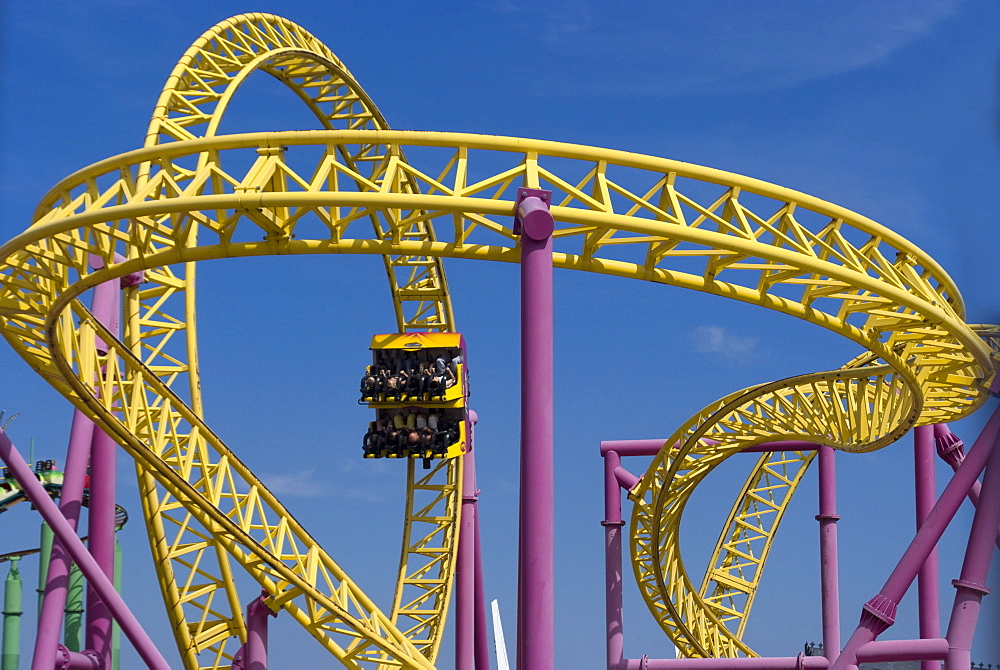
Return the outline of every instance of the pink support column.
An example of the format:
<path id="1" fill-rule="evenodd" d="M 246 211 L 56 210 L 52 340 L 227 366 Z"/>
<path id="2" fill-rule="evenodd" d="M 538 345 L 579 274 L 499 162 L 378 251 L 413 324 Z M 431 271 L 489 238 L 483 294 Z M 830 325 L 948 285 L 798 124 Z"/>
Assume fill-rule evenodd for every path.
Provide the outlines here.
<path id="1" fill-rule="evenodd" d="M 104 574 L 110 579 L 114 578 L 116 468 L 117 444 L 100 429 L 94 431 L 94 438 L 91 450 L 91 475 L 88 548 Z M 102 659 L 105 668 L 111 668 L 112 638 L 112 618 L 105 604 L 92 587 L 88 584 L 86 612 L 85 648 L 96 652 Z"/>
<path id="2" fill-rule="evenodd" d="M 89 550 L 104 574 L 112 581 L 114 576 L 115 546 L 115 517 L 117 444 L 102 430 L 95 429 L 91 449 L 90 499 L 88 520 Z M 112 618 L 105 604 L 88 584 L 84 649 L 93 650 L 101 659 L 105 668 L 111 668 L 112 642 Z M 119 337 L 121 291 L 119 281 L 111 281 L 101 285 L 111 287 L 105 291 L 95 291 L 93 313 L 115 338 Z M 108 344 L 97 337 L 96 346 L 100 353 L 107 354 Z"/>
<path id="3" fill-rule="evenodd" d="M 934 426 L 921 426 L 914 429 L 914 472 L 916 529 L 920 528 L 932 509 L 936 498 Z M 938 584 L 938 568 L 937 551 L 936 546 L 929 554 L 918 574 L 918 603 L 919 637 L 923 639 L 933 639 L 940 638 L 940 608 Z M 939 670 L 941 662 L 934 660 L 922 660 L 920 670 Z"/>
<path id="4" fill-rule="evenodd" d="M 169 666 L 108 579 L 76 535 L 74 530 L 45 491 L 4 432 L 0 429 L 0 457 L 24 490 L 26 495 L 52 529 L 56 537 L 106 604 L 121 627 L 122 631 L 132 644 L 140 657 L 151 670 L 169 670 Z M 56 650 L 54 647 L 46 670 L 51 670 Z"/>
<path id="5" fill-rule="evenodd" d="M 476 662 L 475 647 L 476 624 L 475 617 L 475 591 L 476 569 L 475 546 L 476 508 L 478 492 L 476 484 L 474 440 L 471 427 L 475 424 L 478 418 L 474 412 L 470 412 L 470 448 L 463 458 L 465 459 L 463 471 L 461 522 L 456 570 L 456 585 L 455 634 L 456 638 L 455 659 L 456 670 L 474 670 Z"/>
<path id="6" fill-rule="evenodd" d="M 249 670 L 267 670 L 268 660 L 268 619 L 277 615 L 265 605 L 266 592 L 251 602 L 247 607 L 246 613 L 247 633 L 247 641 L 243 648 L 245 661 L 244 669 Z"/>
<path id="7" fill-rule="evenodd" d="M 490 670 L 490 650 L 487 633 L 486 604 L 484 590 L 480 528 L 480 518 L 478 512 L 478 501 L 479 489 L 475 488 L 475 500 L 471 507 L 473 515 L 473 536 L 474 562 L 473 571 L 474 575 L 473 584 L 474 597 L 473 602 L 474 618 L 474 654 L 476 670 Z M 475 427 L 478 423 L 478 415 L 474 410 L 469 410 L 470 427 L 470 453 L 474 458 L 466 464 L 472 468 L 473 476 L 472 485 L 476 487 L 474 452 L 475 440 L 474 435 Z"/>
<path id="8" fill-rule="evenodd" d="M 514 233 L 520 235 L 521 255 L 521 439 L 518 582 L 517 669 L 522 670 L 554 670 L 554 494 L 553 349 L 552 245 L 554 221 L 549 209 L 551 192 L 521 188 L 518 192 L 517 214 Z"/>
<path id="9" fill-rule="evenodd" d="M 622 664 L 624 659 L 623 640 L 622 571 L 622 547 L 621 532 L 624 525 L 621 508 L 621 494 L 616 472 L 620 467 L 620 458 L 617 452 L 610 450 L 604 453 L 604 496 L 605 518 L 601 523 L 605 530 L 606 618 L 606 630 L 607 666 L 608 670 L 617 670 Z"/>
<path id="10" fill-rule="evenodd" d="M 484 592 L 483 569 L 480 530 L 480 520 L 477 501 L 474 532 L 475 538 L 475 646 L 476 670 L 490 670 L 490 650 L 487 631 L 486 601 Z"/>
<path id="11" fill-rule="evenodd" d="M 1000 408 L 997 408 L 987 423 L 971 451 L 948 484 L 879 593 L 864 605 L 860 624 L 830 668 L 838 670 L 857 664 L 856 651 L 863 645 L 875 639 L 894 622 L 897 605 L 917 574 L 986 464 L 995 446 L 1000 429 Z M 990 531 L 995 533 L 996 525 Z"/>
<path id="12" fill-rule="evenodd" d="M 60 542 L 54 541 L 40 610 L 31 666 L 32 670 L 51 670 L 60 635 L 66 601 L 71 558 Z M 73 416 L 59 509 L 72 530 L 76 532 L 80 514 L 94 425 L 87 416 L 77 409 Z"/>
<path id="13" fill-rule="evenodd" d="M 835 451 L 826 445 L 818 448 L 819 472 L 819 513 L 816 517 L 820 525 L 821 601 L 824 656 L 831 661 L 838 655 L 840 650 L 839 603 L 839 579 L 837 533 L 837 521 L 841 518 L 836 513 L 836 488 Z"/>
<path id="14" fill-rule="evenodd" d="M 993 546 L 996 530 L 1000 522 L 1000 437 L 997 437 L 984 477 L 980 499 L 974 517 L 960 578 L 952 582 L 957 589 L 947 633 L 949 651 L 945 663 L 945 670 L 964 670 L 972 665 L 970 652 L 983 596 L 991 592 L 985 585 L 993 550 Z M 977 444 L 963 466 L 969 462 L 980 448 Z"/>
<path id="15" fill-rule="evenodd" d="M 31 669 L 36 670 L 50 670 L 56 653 L 65 605 L 70 565 L 69 557 L 59 542 L 54 542 L 39 621 Z M 74 415 L 60 507 L 75 534 L 79 518 L 87 467 L 91 457 L 92 445 L 97 435 L 105 435 L 78 409 Z M 95 286 L 91 307 L 91 312 L 97 321 L 116 333 L 118 328 L 120 307 L 120 280 L 112 280 Z M 106 351 L 108 346 L 97 337 L 96 345 L 99 351 Z M 112 502 L 111 524 L 112 546 L 112 571 L 113 567 L 113 527 L 114 511 Z M 90 526 L 91 536 L 95 527 L 92 507 Z M 106 657 L 107 667 L 110 667 L 110 656 Z M 110 630 L 110 620 L 104 612 Z M 88 640 L 84 647 L 91 648 Z"/>

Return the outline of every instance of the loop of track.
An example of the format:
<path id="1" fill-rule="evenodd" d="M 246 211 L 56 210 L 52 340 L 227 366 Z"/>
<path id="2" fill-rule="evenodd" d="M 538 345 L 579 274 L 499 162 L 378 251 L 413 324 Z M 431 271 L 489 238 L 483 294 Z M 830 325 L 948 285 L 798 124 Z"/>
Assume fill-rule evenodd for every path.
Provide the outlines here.
<path id="1" fill-rule="evenodd" d="M 265 14 L 248 14 L 225 20 L 204 33 L 182 57 L 167 80 L 148 129 L 146 147 L 216 134 L 230 101 L 247 77 L 260 70 L 280 80 L 311 110 L 322 128 L 387 129 L 384 118 L 339 59 L 308 31 L 283 18 Z M 180 504 L 174 490 L 160 487 L 148 469 L 139 467 L 137 472 L 158 578 L 185 668 L 226 666 L 235 651 L 230 643 L 246 640 L 242 604 L 234 586 L 232 563 L 222 544 Z M 438 462 L 429 472 L 420 472 L 408 464 L 402 552 L 390 620 L 427 660 L 433 661 L 440 646 L 451 589 L 459 524 L 461 459 Z M 127 329 L 128 346 L 174 390 L 186 389 L 187 402 L 196 414 L 202 416 L 196 333 L 195 263 L 189 263 L 127 294 L 126 312 L 143 315 Z M 399 331 L 425 330 L 454 331 L 455 327 L 443 269 L 439 258 L 385 256 L 385 265 Z M 205 450 L 196 431 L 182 440 L 172 460 L 178 464 Z M 364 155 L 342 157 L 347 163 L 364 174 Z M 409 232 L 414 239 L 427 239 L 432 233 L 418 224 Z M 142 434 L 142 427 L 132 426 L 142 440 L 155 444 L 161 437 Z M 330 637 L 312 625 L 312 632 L 329 647 Z M 348 665 L 359 647 L 354 645 L 355 652 L 336 651 Z M 150 166 L 142 166 L 136 178 L 145 179 Z M 372 218 L 376 235 L 383 234 L 378 219 Z M 232 476 L 221 466 L 215 478 Z M 279 518 L 289 516 L 280 508 L 275 511 Z"/>
<path id="2" fill-rule="evenodd" d="M 389 128 L 382 115 L 340 60 L 321 42 L 299 26 L 283 18 L 265 14 L 240 15 L 214 26 L 195 42 L 174 69 L 154 111 L 147 135 L 146 146 L 216 134 L 229 103 L 244 81 L 255 72 L 264 72 L 280 80 L 306 104 L 323 128 Z M 419 473 L 408 463 L 403 545 L 391 616 L 394 625 L 402 625 L 421 653 L 432 661 L 438 653 L 449 597 L 457 540 L 461 461 L 437 463 L 431 473 Z M 399 332 L 418 330 L 455 330 L 443 267 L 438 259 L 406 259 L 384 257 Z M 185 267 L 186 311 L 179 325 L 187 328 L 192 407 L 201 412 L 195 335 L 194 263 Z M 220 588 L 231 589 L 226 555 L 216 547 Z M 147 519 L 168 515 L 154 495 L 148 495 Z M 168 599 L 185 600 L 184 590 L 171 578 L 163 589 Z M 242 610 L 231 595 L 228 619 L 242 629 Z M 188 650 L 199 652 L 205 643 L 195 639 L 182 641 Z M 437 505 L 444 508 L 432 519 L 422 512 L 423 508 Z M 417 299 L 406 290 L 417 283 L 423 290 Z M 154 484 L 147 474 L 144 490 L 154 492 Z M 358 157 L 344 156 L 346 162 L 356 169 Z M 156 337 L 147 330 L 139 330 L 137 337 Z M 413 234 L 427 236 L 428 230 L 418 227 Z M 206 572 L 204 556 L 197 568 Z M 203 590 L 202 603 L 211 602 Z M 376 235 L 382 232 L 374 218 Z M 175 630 L 187 629 L 175 623 Z M 179 607 L 171 610 L 183 615 Z"/>
<path id="3" fill-rule="evenodd" d="M 925 254 L 875 222 L 806 195 L 736 175 L 653 157 L 533 140 L 456 134 L 363 130 L 268 133 L 184 139 L 107 159 L 63 180 L 43 201 L 31 229 L 0 249 L 0 314 L 4 336 L 40 374 L 110 430 L 165 491 L 155 504 L 201 541 L 157 547 L 159 557 L 198 554 L 184 587 L 191 600 L 221 589 L 232 602 L 231 583 L 224 574 L 202 584 L 197 562 L 208 550 L 233 559 L 273 593 L 272 607 L 286 609 L 349 667 L 380 663 L 430 668 L 416 641 L 383 616 L 201 420 L 191 392 L 187 402 L 173 386 L 180 376 L 197 377 L 168 340 L 177 320 L 158 319 L 165 296 L 186 284 L 169 266 L 213 258 L 296 253 L 369 253 L 414 262 L 446 256 L 516 262 L 519 256 L 511 224 L 517 185 L 554 190 L 555 265 L 685 287 L 743 300 L 796 316 L 850 338 L 872 352 L 872 366 L 803 376 L 732 394 L 699 414 L 674 434 L 679 450 L 663 450 L 637 490 L 633 550 L 640 587 L 660 623 L 687 655 L 751 654 L 691 585 L 679 557 L 675 530 L 691 489 L 723 458 L 751 443 L 783 437 L 821 441 L 852 452 L 878 448 L 915 423 L 950 421 L 969 414 L 984 401 L 992 370 L 989 347 L 962 320 L 961 300 L 947 275 Z M 75 298 L 98 283 L 141 269 L 152 282 L 133 301 L 132 319 L 157 335 L 111 347 L 107 360 L 98 360 L 93 335 L 104 331 Z M 234 633 L 211 603 L 201 604 L 205 619 L 189 623 L 189 636 L 205 649 Z M 398 292 L 425 300 L 423 278 Z M 91 381 L 102 364 L 109 370 L 96 394 Z M 102 257 L 107 269 L 92 271 L 87 261 L 90 253 Z M 420 169 L 404 161 L 404 150 L 421 157 Z M 434 517 L 443 497 L 416 516 Z M 354 223 L 377 220 L 374 236 Z M 433 300 L 444 289 L 427 284 Z"/>

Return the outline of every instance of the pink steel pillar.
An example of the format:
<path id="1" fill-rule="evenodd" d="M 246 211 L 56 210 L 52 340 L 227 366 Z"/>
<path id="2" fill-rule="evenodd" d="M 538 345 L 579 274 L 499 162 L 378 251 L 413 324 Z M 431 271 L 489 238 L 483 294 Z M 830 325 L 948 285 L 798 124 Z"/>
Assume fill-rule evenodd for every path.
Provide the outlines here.
<path id="1" fill-rule="evenodd" d="M 893 624 L 898 603 L 912 582 L 986 464 L 992 452 L 998 449 L 995 443 L 1000 435 L 1000 408 L 997 408 L 987 423 L 971 451 L 950 481 L 879 593 L 864 605 L 860 623 L 840 654 L 831 666 L 832 670 L 837 670 L 856 665 L 858 648 L 872 641 Z M 995 533 L 997 519 L 995 515 L 991 532 Z M 959 670 L 954 667 L 948 670 Z"/>
<path id="2" fill-rule="evenodd" d="M 624 660 L 623 643 L 622 570 L 622 546 L 621 531 L 625 523 L 622 518 L 620 486 L 614 472 L 620 467 L 620 458 L 617 452 L 608 450 L 604 455 L 604 484 L 605 518 L 601 523 L 605 530 L 606 613 L 607 659 L 607 670 L 615 670 L 621 666 Z"/>
<path id="3" fill-rule="evenodd" d="M 840 517 L 836 513 L 836 486 L 835 451 L 829 446 L 820 446 L 818 450 L 819 470 L 819 513 L 816 517 L 820 525 L 821 601 L 824 656 L 831 662 L 840 652 L 839 599 L 839 582 L 837 528 L 836 524 Z"/>
<path id="4" fill-rule="evenodd" d="M 475 611 L 475 589 L 477 572 L 475 538 L 478 492 L 476 487 L 475 456 L 473 430 L 478 418 L 475 412 L 470 411 L 470 432 L 469 449 L 465 456 L 463 472 L 461 522 L 456 571 L 456 593 L 455 664 L 456 670 L 473 670 L 476 664 L 475 643 L 476 630 Z"/>
<path id="5" fill-rule="evenodd" d="M 934 427 L 929 425 L 914 428 L 914 474 L 916 525 L 918 531 L 933 507 L 936 495 Z M 929 554 L 918 574 L 918 603 L 919 637 L 923 639 L 940 638 L 940 607 L 938 585 L 938 566 L 936 546 Z M 923 660 L 921 664 L 921 670 L 939 670 L 940 662 L 932 660 Z"/>
<path id="6" fill-rule="evenodd" d="M 514 232 L 520 236 L 521 252 L 521 440 L 518 580 L 517 669 L 522 670 L 554 670 L 554 501 L 553 348 L 552 242 L 554 222 L 548 206 L 552 192 L 522 188 L 518 192 L 518 201 Z"/>
<path id="7" fill-rule="evenodd" d="M 41 604 L 31 666 L 32 670 L 51 670 L 59 640 L 67 593 L 70 565 L 69 554 L 60 542 L 54 540 Z M 74 411 L 59 509 L 75 534 L 79 519 L 94 425 L 78 408 Z"/>
<path id="8" fill-rule="evenodd" d="M 70 560 L 64 547 L 57 541 L 53 545 L 31 666 L 32 670 L 51 670 L 57 648 L 66 599 Z M 79 518 L 87 466 L 91 456 L 92 445 L 98 435 L 106 437 L 83 413 L 77 410 L 73 420 L 60 508 L 69 524 L 75 533 Z M 111 280 L 95 287 L 90 310 L 97 321 L 116 334 L 119 322 L 120 280 Z M 98 338 L 96 344 L 99 350 L 107 351 L 107 345 Z M 113 542 L 114 504 L 112 499 L 111 525 L 110 530 Z M 92 506 L 90 525 L 92 535 L 95 527 Z M 89 638 L 84 647 L 91 648 Z M 107 656 L 107 667 L 110 667 L 110 656 Z M 112 566 L 113 570 L 113 548 L 112 544 Z"/>
<path id="9" fill-rule="evenodd" d="M 90 500 L 88 522 L 89 541 L 88 546 L 91 554 L 109 580 L 114 578 L 115 537 L 116 460 L 117 444 L 102 430 L 96 429 L 94 433 L 91 448 Z M 88 585 L 84 649 L 92 650 L 101 658 L 105 668 L 111 668 L 112 644 L 112 618 L 105 604 L 92 587 Z M 109 286 L 107 291 L 95 291 L 93 311 L 114 337 L 118 338 L 121 309 L 120 281 L 109 281 L 99 287 Z M 106 353 L 109 346 L 98 337 L 96 345 L 99 352 Z"/>
<path id="10" fill-rule="evenodd" d="M 275 617 L 276 613 L 270 610 L 265 603 L 266 592 L 251 602 L 247 607 L 246 615 L 247 629 L 247 641 L 244 647 L 244 670 L 267 670 L 268 660 L 268 617 Z"/>
<path id="11" fill-rule="evenodd" d="M 963 670 L 971 665 L 970 650 L 980 609 L 982 597 L 991 591 L 985 586 L 997 527 L 1000 522 L 1000 439 L 997 440 L 989 459 L 983 481 L 979 503 L 976 509 L 960 577 L 952 582 L 957 589 L 947 633 L 949 650 L 945 663 L 946 670 Z M 972 454 L 981 447 L 977 445 Z M 971 453 L 966 463 L 973 457 Z"/>
<path id="12" fill-rule="evenodd" d="M 475 582 L 474 586 L 475 626 L 476 630 L 475 643 L 476 670 L 490 670 L 490 650 L 487 633 L 486 601 L 484 591 L 481 542 L 480 535 L 480 519 L 478 513 L 478 501 L 474 528 L 475 544 Z"/>

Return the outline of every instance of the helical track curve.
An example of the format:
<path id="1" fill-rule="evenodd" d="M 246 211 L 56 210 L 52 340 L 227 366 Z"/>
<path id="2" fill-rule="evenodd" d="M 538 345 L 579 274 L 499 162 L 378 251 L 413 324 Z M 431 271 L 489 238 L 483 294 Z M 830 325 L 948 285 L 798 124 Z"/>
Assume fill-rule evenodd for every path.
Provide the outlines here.
<path id="1" fill-rule="evenodd" d="M 804 319 L 858 343 L 868 353 L 841 370 L 804 375 L 737 392 L 706 407 L 675 432 L 634 491 L 632 555 L 640 590 L 660 624 L 687 657 L 753 655 L 730 623 L 745 620 L 749 602 L 731 606 L 740 588 L 721 595 L 694 588 L 681 561 L 677 532 L 685 502 L 704 476 L 727 457 L 756 442 L 803 438 L 855 453 L 883 447 L 914 425 L 951 421 L 968 415 L 984 402 L 994 371 L 991 346 L 964 322 L 964 306 L 950 278 L 928 255 L 888 229 L 855 213 L 801 193 L 723 171 L 631 153 L 536 140 L 451 133 L 392 131 L 338 59 L 305 30 L 279 17 L 251 13 L 222 22 L 195 42 L 167 81 L 143 149 L 103 160 L 64 179 L 43 198 L 30 229 L 0 248 L 0 328 L 8 341 L 38 373 L 109 432 L 137 462 L 155 562 L 186 669 L 226 667 L 245 632 L 232 572 L 242 568 L 264 587 L 272 610 L 285 610 L 347 667 L 433 668 L 448 602 L 458 528 L 460 459 L 445 460 L 421 478 L 410 465 L 402 559 L 392 614 L 383 614 L 202 419 L 195 338 L 194 267 L 199 261 L 229 257 L 307 254 L 374 254 L 384 256 L 400 330 L 455 330 L 441 258 L 518 262 L 520 253 L 512 222 L 517 186 L 553 190 L 555 267 L 643 280 L 729 297 Z M 256 69 L 282 80 L 315 112 L 323 130 L 217 135 L 218 121 L 239 84 Z M 120 342 L 95 321 L 78 297 L 98 284 L 141 271 L 146 283 L 126 289 L 126 334 Z M 800 456 L 757 466 L 786 480 L 782 509 L 801 473 Z M 95 335 L 110 343 L 106 356 L 95 349 Z"/>

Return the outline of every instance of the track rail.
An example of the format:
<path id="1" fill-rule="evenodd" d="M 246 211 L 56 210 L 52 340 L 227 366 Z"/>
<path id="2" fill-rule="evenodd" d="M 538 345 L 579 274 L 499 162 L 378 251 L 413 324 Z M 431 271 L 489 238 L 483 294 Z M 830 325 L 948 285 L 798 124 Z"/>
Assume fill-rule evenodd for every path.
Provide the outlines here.
<path id="1" fill-rule="evenodd" d="M 0 314 L 4 336 L 40 374 L 110 430 L 164 491 L 157 500 L 160 521 L 169 518 L 194 539 L 158 548 L 160 555 L 187 556 L 186 596 L 227 591 L 228 576 L 204 577 L 198 562 L 210 549 L 248 571 L 272 594 L 271 607 L 284 607 L 349 668 L 372 664 L 430 667 L 429 642 L 401 632 L 392 619 L 380 613 L 202 420 L 175 381 L 195 369 L 179 364 L 178 347 L 162 340 L 177 328 L 158 305 L 181 281 L 172 266 L 215 258 L 298 253 L 366 253 L 407 260 L 449 257 L 515 262 L 520 258 L 511 223 L 517 186 L 554 190 L 556 266 L 684 287 L 730 297 L 802 318 L 853 340 L 871 352 L 871 366 L 794 377 L 733 394 L 706 408 L 680 428 L 636 489 L 632 549 L 639 585 L 654 615 L 686 656 L 753 654 L 690 583 L 680 558 L 676 529 L 689 494 L 715 465 L 745 446 L 782 437 L 816 440 L 847 451 L 870 451 L 895 439 L 912 425 L 956 420 L 982 404 L 993 372 L 989 348 L 962 319 L 963 307 L 953 283 L 930 257 L 881 225 L 821 200 L 745 177 L 664 159 L 543 141 L 458 134 L 356 129 L 250 134 L 175 140 L 102 161 L 61 181 L 43 201 L 33 227 L 0 249 Z M 76 298 L 96 284 L 143 268 L 152 284 L 141 289 L 132 318 L 159 335 L 111 347 L 106 360 L 94 351 L 94 333 L 110 338 Z M 210 601 L 199 606 L 205 621 L 188 622 L 190 638 L 204 651 L 233 633 L 235 616 L 218 613 Z M 103 258 L 107 268 L 95 271 L 86 263 L 89 253 Z M 419 548 L 422 537 L 411 532 L 403 545 Z M 432 496 L 454 499 L 454 490 L 432 489 Z M 419 168 L 404 161 L 404 151 L 421 157 Z M 103 364 L 109 373 L 95 385 L 95 373 Z M 380 221 L 373 234 L 358 222 Z"/>

